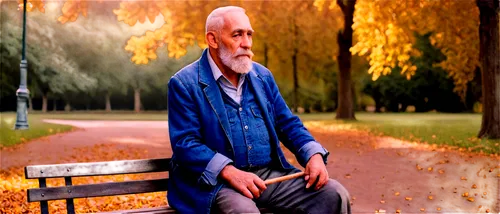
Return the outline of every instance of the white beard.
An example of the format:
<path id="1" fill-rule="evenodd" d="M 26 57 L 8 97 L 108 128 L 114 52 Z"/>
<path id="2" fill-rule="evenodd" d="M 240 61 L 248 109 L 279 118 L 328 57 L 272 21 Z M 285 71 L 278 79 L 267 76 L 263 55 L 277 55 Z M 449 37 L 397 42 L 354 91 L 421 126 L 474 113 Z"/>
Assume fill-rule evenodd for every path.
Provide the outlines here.
<path id="1" fill-rule="evenodd" d="M 249 73 L 249 72 L 252 67 L 252 62 L 251 57 L 245 56 L 237 56 L 243 54 L 248 54 L 253 57 L 253 53 L 250 50 L 246 51 L 239 47 L 234 56 L 230 52 L 224 45 L 225 44 L 220 43 L 219 57 L 221 58 L 222 63 L 228 67 L 232 70 L 237 73 L 244 74 Z"/>

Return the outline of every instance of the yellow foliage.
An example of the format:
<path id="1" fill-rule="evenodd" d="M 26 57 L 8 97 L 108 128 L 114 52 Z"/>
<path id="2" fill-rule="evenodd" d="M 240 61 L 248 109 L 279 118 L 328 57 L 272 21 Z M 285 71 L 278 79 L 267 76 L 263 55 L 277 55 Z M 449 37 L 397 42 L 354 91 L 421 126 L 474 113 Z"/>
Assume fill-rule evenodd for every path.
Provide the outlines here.
<path id="1" fill-rule="evenodd" d="M 72 22 L 76 21 L 80 13 L 85 17 L 87 16 L 88 2 L 85 0 L 67 0 L 64 4 L 61 10 L 62 14 L 57 20 L 63 24 L 69 21 Z"/>
<path id="2" fill-rule="evenodd" d="M 31 12 L 35 9 L 37 9 L 41 12 L 44 13 L 45 11 L 44 5 L 45 5 L 43 0 L 28 0 L 27 3 L 27 9 L 26 7 L 27 12 Z M 24 8 L 24 1 L 22 0 L 18 0 L 18 5 L 19 5 L 18 9 L 21 10 L 25 9 Z"/>
<path id="3" fill-rule="evenodd" d="M 354 54 L 366 57 L 369 61 L 370 67 L 369 72 L 375 81 L 381 75 L 388 75 L 391 69 L 397 66 L 402 68 L 401 74 L 409 78 L 415 74 L 417 68 L 409 62 L 410 56 L 419 56 L 419 52 L 411 46 L 415 43 L 414 32 L 421 33 L 434 32 L 430 39 L 432 44 L 441 50 L 447 58 L 439 66 L 448 71 L 455 83 L 455 92 L 464 97 L 467 83 L 474 78 L 474 70 L 479 64 L 479 44 L 478 31 L 479 23 L 478 16 L 479 12 L 474 0 L 457 1 L 453 0 L 428 1 L 412 0 L 358 0 L 354 16 L 353 33 L 353 46 L 350 51 Z M 315 0 L 314 5 L 321 11 L 327 0 Z M 328 0 L 331 4 L 335 4 L 336 0 Z"/>
<path id="4" fill-rule="evenodd" d="M 120 4 L 120 8 L 112 11 L 117 15 L 118 21 L 122 21 L 127 24 L 131 26 L 135 25 L 137 22 L 144 23 L 146 18 L 147 17 L 152 24 L 155 20 L 156 16 L 159 16 L 161 8 L 157 5 L 162 3 L 155 1 L 138 1 L 130 2 L 126 1 L 121 3 Z"/>

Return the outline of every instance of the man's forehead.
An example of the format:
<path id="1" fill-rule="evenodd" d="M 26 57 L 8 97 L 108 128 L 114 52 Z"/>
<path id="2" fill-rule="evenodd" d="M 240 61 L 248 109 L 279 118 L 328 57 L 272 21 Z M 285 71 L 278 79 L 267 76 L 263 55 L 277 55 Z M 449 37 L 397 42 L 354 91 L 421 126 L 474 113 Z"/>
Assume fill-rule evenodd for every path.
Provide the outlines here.
<path id="1" fill-rule="evenodd" d="M 224 25 L 224 29 L 232 32 L 233 31 L 253 31 L 248 17 L 246 14 L 239 12 L 229 12 L 231 13 L 227 13 L 224 17 L 225 20 Z"/>

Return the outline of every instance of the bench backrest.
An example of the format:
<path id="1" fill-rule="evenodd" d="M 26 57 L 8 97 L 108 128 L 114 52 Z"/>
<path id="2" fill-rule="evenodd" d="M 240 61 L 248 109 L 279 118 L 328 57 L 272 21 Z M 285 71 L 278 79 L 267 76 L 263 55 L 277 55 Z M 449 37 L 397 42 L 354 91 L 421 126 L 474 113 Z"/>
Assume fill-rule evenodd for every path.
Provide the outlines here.
<path id="1" fill-rule="evenodd" d="M 170 157 L 163 159 L 154 159 L 132 160 L 83 163 L 53 164 L 54 165 L 33 165 L 25 167 L 25 179 L 38 179 L 40 187 L 27 190 L 28 202 L 40 202 L 40 205 L 42 214 L 48 214 L 48 201 L 62 199 L 66 199 L 68 213 L 75 213 L 73 199 L 76 198 L 81 198 L 118 195 L 143 193 L 164 191 L 168 191 L 168 178 L 147 180 L 118 182 L 82 185 L 72 186 L 72 177 L 112 175 L 140 173 L 161 172 L 165 172 L 170 170 Z M 66 186 L 62 187 L 46 187 L 46 178 L 60 178 L 64 177 Z"/>

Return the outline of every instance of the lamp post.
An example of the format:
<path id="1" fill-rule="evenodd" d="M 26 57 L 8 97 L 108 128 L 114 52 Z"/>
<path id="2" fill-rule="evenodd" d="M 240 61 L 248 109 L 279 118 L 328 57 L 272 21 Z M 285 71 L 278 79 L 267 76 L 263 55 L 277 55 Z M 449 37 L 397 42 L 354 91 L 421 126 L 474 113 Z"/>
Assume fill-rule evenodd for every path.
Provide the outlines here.
<path id="1" fill-rule="evenodd" d="M 27 70 L 28 64 L 26 58 L 26 20 L 27 0 L 24 0 L 23 5 L 23 24 L 22 47 L 22 59 L 20 65 L 20 84 L 19 88 L 16 92 L 17 100 L 17 116 L 16 120 L 15 129 L 28 129 L 29 127 L 27 119 L 27 107 L 29 96 L 29 91 L 27 88 Z"/>

